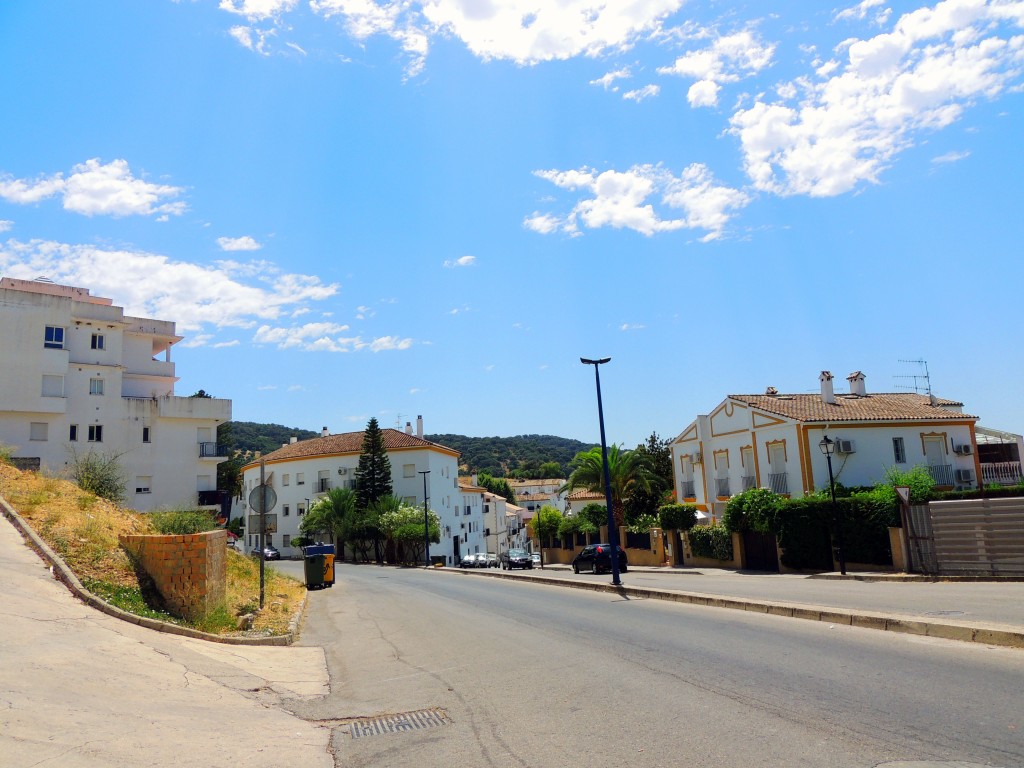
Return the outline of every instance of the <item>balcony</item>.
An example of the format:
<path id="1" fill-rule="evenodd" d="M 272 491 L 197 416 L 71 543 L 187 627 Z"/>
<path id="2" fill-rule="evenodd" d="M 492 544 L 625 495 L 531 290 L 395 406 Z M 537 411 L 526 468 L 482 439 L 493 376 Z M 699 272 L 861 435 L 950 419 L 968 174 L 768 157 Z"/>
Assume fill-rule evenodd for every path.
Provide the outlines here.
<path id="1" fill-rule="evenodd" d="M 228 421 L 231 417 L 231 401 L 225 399 L 194 397 L 167 396 L 158 398 L 158 414 L 160 418 L 174 418 Z"/>
<path id="2" fill-rule="evenodd" d="M 691 480 L 692 481 L 683 481 L 681 484 L 681 490 L 683 498 L 695 498 L 695 482 Z"/>
<path id="3" fill-rule="evenodd" d="M 788 483 L 788 473 L 769 473 L 768 477 L 769 481 L 769 487 L 772 492 L 779 495 L 789 494 Z"/>
<path id="4" fill-rule="evenodd" d="M 730 497 L 730 484 L 728 478 L 716 478 L 715 482 L 716 484 L 716 493 L 718 497 Z"/>
<path id="5" fill-rule="evenodd" d="M 220 507 L 222 503 L 223 497 L 226 492 L 218 490 L 209 490 L 205 491 L 198 491 L 198 505 L 201 507 L 215 506 Z"/>
<path id="6" fill-rule="evenodd" d="M 327 478 L 318 478 L 315 493 L 325 493 L 331 489 L 332 485 L 331 480 Z"/>
<path id="7" fill-rule="evenodd" d="M 753 475 L 748 475 L 746 476 L 742 476 L 741 480 L 742 484 L 742 490 L 745 491 L 749 490 L 755 487 L 756 483 L 756 477 Z"/>
<path id="8" fill-rule="evenodd" d="M 954 478 L 952 465 L 946 464 L 940 464 L 938 465 L 929 465 L 928 470 L 936 485 L 943 486 L 954 486 Z"/>
<path id="9" fill-rule="evenodd" d="M 981 463 L 982 484 L 986 486 L 991 484 L 1006 485 L 1015 485 L 1021 482 L 1023 476 L 1021 462 L 1008 462 Z"/>
<path id="10" fill-rule="evenodd" d="M 198 445 L 200 458 L 227 458 L 226 452 L 219 452 L 217 442 L 200 442 Z"/>

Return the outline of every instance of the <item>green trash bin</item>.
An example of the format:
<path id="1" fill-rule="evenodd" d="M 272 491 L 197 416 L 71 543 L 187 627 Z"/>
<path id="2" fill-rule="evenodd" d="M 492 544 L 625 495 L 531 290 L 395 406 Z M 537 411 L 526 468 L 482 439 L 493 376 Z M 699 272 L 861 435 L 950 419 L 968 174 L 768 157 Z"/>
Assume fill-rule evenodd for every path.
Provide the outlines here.
<path id="1" fill-rule="evenodd" d="M 328 586 L 333 586 L 334 580 L 334 545 L 309 545 L 304 548 L 304 570 L 307 589 L 318 589 Z"/>

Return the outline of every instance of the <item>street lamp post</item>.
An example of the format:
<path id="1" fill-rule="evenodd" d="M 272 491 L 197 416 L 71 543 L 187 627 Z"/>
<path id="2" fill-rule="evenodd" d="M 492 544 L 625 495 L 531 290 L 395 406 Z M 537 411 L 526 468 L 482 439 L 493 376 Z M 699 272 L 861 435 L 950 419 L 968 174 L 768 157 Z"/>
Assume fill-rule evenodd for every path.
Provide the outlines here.
<path id="1" fill-rule="evenodd" d="M 621 586 L 619 567 L 619 539 L 612 506 L 612 498 L 609 466 L 608 462 L 599 373 L 599 366 L 610 361 L 610 357 L 598 359 L 588 359 L 580 357 L 581 364 L 594 365 L 598 406 L 604 481 L 609 533 L 609 542 L 611 550 L 612 586 Z"/>
<path id="2" fill-rule="evenodd" d="M 429 568 L 431 564 L 429 548 L 429 529 L 428 506 L 427 483 L 427 475 L 430 474 L 430 470 L 418 472 L 423 476 L 424 496 L 424 513 L 425 535 L 425 567 Z"/>
<path id="3" fill-rule="evenodd" d="M 832 511 L 833 517 L 836 527 L 837 549 L 841 575 L 846 575 L 846 569 L 843 530 L 843 521 L 836 504 L 835 487 L 832 464 L 832 455 L 835 449 L 835 442 L 825 435 L 818 445 L 822 453 L 826 456 L 829 476 L 829 481 Z"/>

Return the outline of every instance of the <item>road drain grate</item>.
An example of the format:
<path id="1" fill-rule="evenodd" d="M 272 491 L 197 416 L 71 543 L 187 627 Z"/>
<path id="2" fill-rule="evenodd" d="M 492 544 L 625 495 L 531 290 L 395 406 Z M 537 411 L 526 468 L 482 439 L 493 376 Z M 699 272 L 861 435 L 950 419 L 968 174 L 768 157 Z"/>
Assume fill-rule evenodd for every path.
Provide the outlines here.
<path id="1" fill-rule="evenodd" d="M 369 718 L 361 718 L 350 722 L 350 730 L 353 739 L 386 734 L 406 732 L 450 724 L 451 720 L 443 709 L 432 708 L 428 709 Z"/>

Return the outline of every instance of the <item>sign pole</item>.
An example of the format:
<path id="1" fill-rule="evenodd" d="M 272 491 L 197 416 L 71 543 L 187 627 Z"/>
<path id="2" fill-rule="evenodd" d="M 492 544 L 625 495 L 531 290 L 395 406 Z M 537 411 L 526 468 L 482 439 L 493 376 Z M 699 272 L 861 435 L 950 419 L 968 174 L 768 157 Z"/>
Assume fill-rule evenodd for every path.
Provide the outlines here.
<path id="1" fill-rule="evenodd" d="M 261 459 L 260 466 L 260 520 L 259 545 L 260 549 L 259 570 L 260 583 L 259 604 L 261 611 L 264 607 L 265 593 L 265 529 L 266 531 L 265 519 L 267 504 L 265 480 L 265 461 Z"/>

